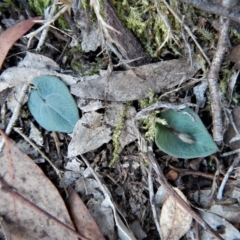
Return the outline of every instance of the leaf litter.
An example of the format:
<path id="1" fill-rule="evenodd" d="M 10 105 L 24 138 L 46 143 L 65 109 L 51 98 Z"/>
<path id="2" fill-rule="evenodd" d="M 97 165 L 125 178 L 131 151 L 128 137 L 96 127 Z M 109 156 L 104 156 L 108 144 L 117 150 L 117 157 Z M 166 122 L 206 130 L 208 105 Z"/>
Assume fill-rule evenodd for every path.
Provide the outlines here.
<path id="1" fill-rule="evenodd" d="M 108 169 L 109 162 L 113 156 L 112 141 L 112 135 L 120 122 L 120 114 L 124 108 L 124 102 L 141 99 L 149 97 L 149 89 L 157 94 L 177 88 L 183 84 L 183 89 L 176 94 L 172 93 L 172 97 L 178 98 L 185 92 L 189 91 L 184 83 L 193 78 L 202 66 L 201 60 L 193 56 L 192 61 L 187 58 L 178 59 L 148 64 L 132 68 L 127 63 L 122 64 L 126 70 L 114 71 L 110 74 L 108 70 L 102 70 L 98 73 L 91 76 L 83 76 L 76 74 L 65 74 L 57 63 L 42 55 L 28 52 L 18 66 L 5 68 L 0 77 L 1 82 L 0 91 L 10 88 L 14 88 L 12 94 L 5 97 L 1 105 L 7 100 L 8 107 L 13 113 L 18 93 L 17 88 L 21 89 L 23 83 L 30 83 L 36 77 L 43 75 L 53 75 L 59 78 L 69 86 L 72 93 L 77 99 L 79 108 L 83 111 L 82 117 L 76 125 L 72 135 L 59 135 L 61 149 L 65 162 L 64 181 L 66 185 L 72 185 L 81 196 L 84 202 L 71 190 L 69 195 L 75 197 L 80 210 L 85 208 L 85 203 L 101 230 L 97 226 L 91 218 L 92 223 L 72 217 L 74 224 L 70 219 L 62 198 L 48 180 L 46 176 L 41 173 L 41 181 L 36 173 L 39 169 L 32 161 L 31 166 L 24 162 L 20 161 L 18 157 L 30 160 L 27 156 L 18 151 L 15 145 L 11 145 L 12 151 L 17 153 L 18 159 L 14 156 L 8 157 L 4 146 L 3 155 L 7 160 L 1 171 L 8 169 L 7 177 L 1 172 L 1 190 L 5 197 L 0 200 L 0 205 L 8 201 L 7 194 L 12 194 L 11 190 L 12 186 L 20 195 L 14 196 L 17 200 L 21 199 L 21 195 L 34 201 L 36 205 L 48 206 L 34 190 L 39 188 L 44 191 L 52 192 L 56 195 L 48 203 L 53 215 L 59 203 L 62 207 L 63 221 L 67 219 L 69 226 L 77 225 L 77 230 L 85 236 L 94 239 L 103 239 L 103 235 L 111 239 L 136 239 L 144 239 L 150 234 L 148 229 L 153 229 L 154 225 L 147 216 L 151 216 L 151 209 L 144 207 L 148 202 L 147 185 L 145 184 L 147 173 L 146 169 L 147 161 L 140 154 L 136 148 L 135 140 L 139 140 L 139 124 L 136 125 L 135 117 L 139 108 L 134 104 L 127 109 L 124 118 L 124 126 L 119 136 L 119 150 L 120 162 L 116 164 L 114 169 Z M 214 191 L 203 193 L 195 192 L 194 198 L 196 203 L 203 207 L 208 207 L 208 213 L 213 212 L 209 219 L 201 213 L 202 217 L 217 231 L 220 225 L 227 231 L 221 233 L 224 238 L 239 238 L 237 228 L 229 223 L 236 223 L 236 216 L 230 212 L 239 213 L 239 202 L 233 201 L 231 206 L 223 206 L 223 203 L 212 202 Z M 157 206 L 157 211 L 161 212 L 163 239 L 178 239 L 189 230 L 188 234 L 194 231 L 191 227 L 191 220 L 184 226 L 184 221 L 174 222 L 180 215 L 179 211 L 185 210 L 180 207 L 175 199 L 168 197 L 163 207 Z M 78 13 L 79 8 L 77 0 L 73 6 L 74 18 L 81 28 L 83 39 L 81 43 L 84 52 L 95 51 L 105 41 L 98 36 L 98 24 L 89 32 L 89 23 L 76 18 L 83 14 L 88 14 L 88 22 L 91 17 L 91 12 L 81 7 L 81 14 Z M 54 148 L 46 132 L 36 125 L 36 129 L 28 119 L 21 116 L 19 124 L 24 128 L 31 129 L 30 137 L 40 146 L 47 147 L 46 151 L 51 155 Z M 206 102 L 206 81 L 195 92 L 200 116 Z M 5 221 L 0 224 L 5 230 L 6 236 L 17 234 L 19 229 L 15 230 L 17 223 L 12 225 Z M 83 211 L 77 212 L 78 208 L 70 197 L 70 214 L 75 214 L 84 218 L 90 213 L 86 211 L 86 215 L 81 215 Z M 181 160 L 170 158 L 170 166 L 174 163 L 176 171 L 181 175 Z M 86 162 L 77 160 L 73 157 L 83 154 L 92 161 L 93 170 Z M 200 174 L 204 165 L 210 167 L 206 163 L 208 158 L 203 158 L 195 169 L 195 174 Z M 225 194 L 228 198 L 239 199 L 237 187 L 232 194 Z M 111 42 L 116 40 L 116 33 L 108 36 L 107 46 L 111 47 Z M 235 77 L 232 82 L 231 91 L 231 96 L 235 97 L 234 87 L 237 82 Z M 32 215 L 27 221 L 36 222 L 35 206 Z M 101 180 L 94 181 L 92 170 L 101 176 Z M 30 236 L 35 240 L 36 234 L 32 237 L 31 228 L 27 228 L 26 239 Z M 90 32 L 96 41 L 92 46 L 88 40 Z M 210 239 L 205 230 L 201 232 L 201 239 Z M 181 188 L 182 178 L 177 177 L 175 184 Z M 11 174 L 14 181 L 10 181 L 10 186 L 4 184 L 8 179 Z M 112 14 L 110 6 L 104 1 L 108 14 Z M 20 211 L 17 207 L 16 215 L 21 216 L 21 221 L 25 221 Z M 237 55 L 228 60 L 238 63 Z M 191 194 L 185 193 L 189 190 L 185 186 L 184 193 L 191 199 Z M 29 187 L 26 175 L 30 177 L 31 183 Z M 238 178 L 237 167 L 234 175 Z M 185 212 L 183 217 L 192 215 Z M 186 179 L 195 183 L 195 179 Z M 132 223 L 128 226 L 126 219 Z M 121 25 L 119 32 L 124 31 Z M 78 187 L 81 178 L 81 189 Z M 198 201 L 203 197 L 205 202 Z M 118 237 L 115 228 L 116 224 L 118 231 Z M 229 138 L 235 138 L 232 133 Z M 124 211 L 119 210 L 118 204 Z M 221 219 L 215 216 L 222 215 Z M 113 20 L 117 15 L 112 15 Z M 226 221 L 221 221 L 226 216 Z M 51 236 L 57 236 L 50 232 Z M 156 154 L 160 156 L 157 149 Z M 174 224 L 179 225 L 177 229 Z M 56 202 L 57 198 L 61 203 Z M 119 217 L 120 212 L 123 218 Z M 39 220 L 44 224 L 44 220 Z M 64 232 L 64 227 L 60 230 Z M 142 231 L 140 235 L 136 233 Z M 42 135 L 44 139 L 42 143 Z M 109 190 L 113 195 L 109 194 Z"/>

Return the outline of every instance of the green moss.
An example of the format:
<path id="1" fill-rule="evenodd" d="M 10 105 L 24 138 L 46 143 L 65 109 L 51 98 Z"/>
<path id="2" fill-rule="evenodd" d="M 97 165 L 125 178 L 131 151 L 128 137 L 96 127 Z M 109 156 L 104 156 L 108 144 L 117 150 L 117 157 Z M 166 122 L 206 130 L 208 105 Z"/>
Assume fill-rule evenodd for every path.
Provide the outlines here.
<path id="1" fill-rule="evenodd" d="M 81 75 L 83 75 L 83 71 L 81 63 L 79 61 L 75 61 L 71 63 L 71 68 L 77 72 Z"/>
<path id="2" fill-rule="evenodd" d="M 143 0 L 133 0 L 131 1 L 125 0 L 121 2 L 116 0 L 113 3 L 116 11 L 120 19 L 125 25 L 129 29 L 136 35 L 146 50 L 152 57 L 156 55 L 156 51 L 164 42 L 168 35 L 170 24 L 173 29 L 173 34 L 180 35 L 181 26 L 176 20 L 168 11 L 164 4 L 157 4 L 160 6 L 157 6 L 156 1 L 150 0 L 151 1 Z M 177 8 L 178 4 L 174 1 L 170 1 L 171 8 Z M 169 26 L 166 25 L 166 22 L 160 17 L 159 10 L 163 17 L 164 15 L 168 23 L 169 21 Z M 169 44 L 171 45 L 171 40 Z"/>
<path id="3" fill-rule="evenodd" d="M 232 97 L 232 102 L 237 105 L 239 104 L 240 96 L 240 94 L 236 92 L 235 92 Z"/>
<path id="4" fill-rule="evenodd" d="M 44 10 L 52 4 L 52 0 L 29 0 L 29 5 L 32 10 L 38 14 L 36 15 L 42 15 L 44 14 Z"/>
<path id="5" fill-rule="evenodd" d="M 160 111 L 156 110 L 154 111 L 152 111 L 152 112 L 147 118 L 143 119 L 140 120 L 140 128 L 144 130 L 145 132 L 145 134 L 146 140 L 150 141 L 154 140 L 155 136 L 155 125 L 157 121 L 163 125 L 167 125 L 167 123 L 165 120 L 158 117 L 157 116 Z M 149 90 L 149 97 L 145 99 L 139 100 L 139 101 L 141 108 L 145 108 L 151 105 L 152 105 L 158 101 L 158 99 L 154 94 L 154 93 L 150 88 Z"/>
<path id="6" fill-rule="evenodd" d="M 220 89 L 223 95 L 225 95 L 226 98 L 228 98 L 228 88 L 229 82 L 231 77 L 234 72 L 234 70 L 230 70 L 232 69 L 230 67 L 228 63 L 227 65 L 226 65 L 222 67 L 219 75 L 221 76 L 220 83 L 219 82 Z"/>
<path id="7" fill-rule="evenodd" d="M 142 109 L 147 107 L 157 102 L 158 100 L 158 99 L 155 95 L 152 89 L 149 89 L 148 95 L 150 96 L 148 98 L 139 100 L 140 106 Z"/>
<path id="8" fill-rule="evenodd" d="M 232 45 L 233 44 L 239 44 L 240 42 L 240 34 L 236 29 L 232 28 L 230 28 L 230 33 L 229 33 Z"/>
<path id="9" fill-rule="evenodd" d="M 4 0 L 3 2 L 9 5 L 13 5 L 13 0 Z"/>
<path id="10" fill-rule="evenodd" d="M 124 126 L 124 122 L 126 114 L 128 108 L 131 104 L 131 102 L 129 102 L 125 104 L 125 106 L 120 115 L 119 121 L 113 133 L 113 138 L 112 136 L 113 142 L 113 147 L 114 149 L 113 154 L 113 158 L 110 163 L 109 166 L 109 167 L 113 167 L 114 163 L 115 164 L 119 157 L 119 150 L 120 148 L 119 137 L 121 133 Z"/>

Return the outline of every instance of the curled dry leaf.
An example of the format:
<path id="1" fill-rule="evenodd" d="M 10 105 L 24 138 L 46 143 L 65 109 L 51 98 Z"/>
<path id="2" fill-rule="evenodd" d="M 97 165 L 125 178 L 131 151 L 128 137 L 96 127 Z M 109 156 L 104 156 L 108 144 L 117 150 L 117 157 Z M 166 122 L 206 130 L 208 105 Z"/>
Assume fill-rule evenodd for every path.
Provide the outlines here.
<path id="1" fill-rule="evenodd" d="M 11 239 L 23 239 L 27 240 L 42 239 L 49 239 L 54 237 L 56 239 L 78 239 L 74 233 L 70 232 L 56 221 L 57 220 L 61 222 L 76 233 L 73 225 L 65 205 L 58 191 L 38 166 L 11 141 L 7 140 L 0 158 L 0 216 L 11 234 Z M 29 201 L 23 201 L 21 197 L 15 195 L 18 194 Z M 3 186 L 5 181 L 10 187 Z M 44 212 L 49 214 L 47 217 Z"/>
<path id="2" fill-rule="evenodd" d="M 0 70 L 2 66 L 2 65 L 9 50 L 16 41 L 21 37 L 28 31 L 30 30 L 35 23 L 34 20 L 38 20 L 42 18 L 40 17 L 35 17 L 21 22 L 9 28 L 0 35 Z"/>
<path id="3" fill-rule="evenodd" d="M 67 202 L 69 206 L 69 210 L 71 214 L 72 218 L 77 229 L 82 234 L 88 238 L 92 240 L 103 240 L 105 239 L 99 229 L 99 228 L 91 215 L 89 211 L 77 193 L 70 187 L 68 187 L 69 198 L 68 198 Z"/>
<path id="4" fill-rule="evenodd" d="M 172 196 L 169 196 L 164 203 L 162 207 L 162 209 L 160 217 L 160 223 L 162 234 L 162 236 L 163 240 L 169 239 L 174 240 L 178 240 L 190 229 L 192 221 L 192 216 L 180 205 L 176 201 Z M 183 193 L 179 190 L 179 189 L 175 188 L 174 189 L 181 197 L 182 198 L 187 202 L 187 200 Z"/>

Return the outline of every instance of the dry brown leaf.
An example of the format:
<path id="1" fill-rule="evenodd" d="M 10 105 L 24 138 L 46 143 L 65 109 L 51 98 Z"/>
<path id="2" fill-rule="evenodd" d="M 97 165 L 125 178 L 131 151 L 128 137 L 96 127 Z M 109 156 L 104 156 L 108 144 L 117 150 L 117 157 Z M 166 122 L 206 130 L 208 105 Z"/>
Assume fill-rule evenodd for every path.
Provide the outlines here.
<path id="1" fill-rule="evenodd" d="M 169 196 L 164 203 L 162 207 L 162 209 L 160 217 L 160 223 L 162 234 L 162 236 L 163 240 L 178 240 L 190 229 L 192 221 L 192 216 L 171 196 Z M 188 201 L 184 195 L 179 189 L 175 188 L 174 189 L 181 197 L 184 201 Z"/>
<path id="2" fill-rule="evenodd" d="M 0 217 L 5 224 L 1 225 L 7 227 L 7 232 L 11 232 L 11 239 L 22 239 L 26 240 L 43 239 L 78 239 L 79 234 L 75 231 L 67 210 L 65 205 L 58 191 L 38 166 L 11 141 L 7 140 L 0 158 Z M 4 135 L 1 130 L 2 137 Z"/>
<path id="3" fill-rule="evenodd" d="M 68 187 L 69 198 L 68 198 L 67 202 L 69 206 L 69 209 L 71 216 L 78 231 L 79 232 L 88 238 L 92 240 L 103 240 L 105 239 L 100 231 L 98 226 L 89 212 L 89 211 L 77 193 L 70 187 Z"/>
<path id="4" fill-rule="evenodd" d="M 105 143 L 108 143 L 111 139 L 111 128 L 102 123 L 102 114 L 100 114 L 96 112 L 90 112 L 85 114 L 84 114 L 81 119 L 77 122 L 74 128 L 73 133 L 72 139 L 68 147 L 68 157 L 73 157 L 90 151 L 96 149 L 101 146 Z"/>
<path id="5" fill-rule="evenodd" d="M 39 20 L 43 17 L 37 17 L 29 19 L 28 19 L 21 22 L 9 28 L 0 35 L 0 70 L 9 50 L 16 41 L 21 37 L 28 31 L 32 28 L 35 23 L 34 20 Z"/>

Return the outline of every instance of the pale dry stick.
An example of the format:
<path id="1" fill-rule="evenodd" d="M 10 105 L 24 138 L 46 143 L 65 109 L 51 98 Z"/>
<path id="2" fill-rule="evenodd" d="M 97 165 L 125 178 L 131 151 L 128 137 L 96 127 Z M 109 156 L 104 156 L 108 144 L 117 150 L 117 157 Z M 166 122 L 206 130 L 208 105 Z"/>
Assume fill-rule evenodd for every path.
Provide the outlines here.
<path id="1" fill-rule="evenodd" d="M 148 147 L 148 151 L 146 154 L 147 158 L 148 157 L 150 164 L 152 164 L 152 166 L 158 177 L 158 181 L 164 188 L 168 194 L 174 198 L 177 203 L 183 207 L 204 229 L 206 231 L 217 239 L 222 240 L 224 239 L 206 223 L 195 211 L 193 211 L 191 207 L 178 195 L 176 191 L 173 190 L 173 189 L 164 176 L 164 175 L 154 156 L 154 154 L 151 147 Z"/>
<path id="2" fill-rule="evenodd" d="M 162 0 L 163 2 L 169 10 L 173 15 L 182 25 L 186 31 L 192 39 L 203 56 L 209 65 L 211 64 L 210 60 L 209 59 L 200 45 L 196 39 L 196 38 L 187 25 L 183 23 L 182 22 L 179 16 L 178 15 L 170 6 L 166 1 L 167 0 Z"/>
<path id="3" fill-rule="evenodd" d="M 212 114 L 213 130 L 213 137 L 216 142 L 221 142 L 223 139 L 222 113 L 221 104 L 221 99 L 219 86 L 218 81 L 220 68 L 225 54 L 227 50 L 228 39 L 229 23 L 229 19 L 225 19 L 222 17 L 220 17 L 221 28 L 218 42 L 217 49 L 214 55 L 210 69 L 207 77 L 209 90 L 210 94 L 211 110 Z"/>
<path id="4" fill-rule="evenodd" d="M 89 240 L 91 239 L 87 238 L 74 230 L 64 223 L 60 221 L 56 218 L 47 212 L 43 209 L 39 207 L 20 194 L 11 186 L 1 177 L 0 178 L 0 187 L 4 192 L 9 194 L 10 195 L 12 199 L 18 200 L 20 202 L 24 204 L 30 208 L 35 210 L 38 214 L 40 214 L 44 216 L 48 219 L 50 225 L 52 223 L 56 224 L 65 230 L 77 237 L 83 240 Z"/>
<path id="5" fill-rule="evenodd" d="M 56 132 L 53 132 L 53 136 L 55 144 L 57 151 L 58 156 L 62 161 L 62 158 L 60 148 L 61 143 L 60 142 L 58 136 Z"/>
<path id="6" fill-rule="evenodd" d="M 49 27 L 51 26 L 46 26 L 48 27 L 44 28 L 41 34 L 40 38 L 38 42 L 38 44 L 36 48 L 36 51 L 40 51 L 42 46 L 44 43 L 46 38 L 49 31 Z M 54 0 L 54 1 L 49 14 L 47 17 L 47 20 L 50 20 L 53 16 L 54 18 L 54 14 L 56 11 L 57 7 L 56 3 L 57 5 L 58 0 Z"/>
<path id="7" fill-rule="evenodd" d="M 40 150 L 38 146 L 32 141 L 22 132 L 21 128 L 13 128 L 14 130 L 15 131 L 25 139 L 23 140 L 25 140 L 36 150 L 37 150 L 44 159 L 47 160 L 47 161 L 53 168 L 59 177 L 60 176 L 62 175 L 60 174 L 61 172 L 51 161 L 45 154 L 44 152 Z"/>
<path id="8" fill-rule="evenodd" d="M 71 5 L 65 5 L 52 19 L 46 22 L 45 23 L 44 25 L 37 29 L 37 30 L 26 35 L 24 36 L 28 38 L 29 38 L 28 46 L 27 46 L 28 48 L 30 44 L 33 37 L 34 37 L 40 32 L 47 27 L 52 23 L 56 21 L 61 15 L 62 14 L 68 10 L 70 6 Z M 37 23 L 41 23 L 44 21 L 34 21 Z"/>
<path id="9" fill-rule="evenodd" d="M 221 200 L 223 197 L 223 192 L 226 184 L 232 172 L 239 162 L 240 160 L 240 153 L 238 153 L 234 159 L 231 165 L 228 169 L 227 173 L 226 173 L 222 182 L 218 191 L 217 198 L 219 200 Z"/>
<path id="10" fill-rule="evenodd" d="M 19 116 L 20 110 L 27 92 L 28 88 L 28 83 L 24 83 L 20 93 L 19 97 L 16 102 L 16 106 L 11 117 L 11 118 L 5 131 L 5 134 L 8 135 L 10 134 L 13 128 L 13 127 Z M 5 143 L 4 139 L 2 139 L 0 143 L 0 152 L 1 152 L 3 147 Z"/>
<path id="11" fill-rule="evenodd" d="M 108 202 L 112 210 L 115 217 L 116 224 L 121 227 L 119 227 L 119 232 L 121 228 L 121 234 L 125 235 L 124 236 L 124 239 L 129 240 L 136 240 L 136 239 L 133 234 L 124 224 L 122 220 L 119 216 L 118 214 L 122 214 L 121 213 L 117 208 L 113 202 L 112 203 L 110 192 L 109 194 L 108 190 L 104 184 L 103 184 L 98 176 L 86 158 L 82 155 L 80 155 L 82 159 L 87 166 L 94 177 L 96 181 L 97 181 L 106 201 Z M 124 220 L 124 216 L 122 216 L 123 218 Z M 76 159 L 80 160 L 77 158 L 76 158 Z"/>
<path id="12" fill-rule="evenodd" d="M 225 157 L 238 153 L 240 153 L 240 148 L 237 149 L 232 151 L 226 152 L 220 155 L 221 157 Z"/>
<path id="13" fill-rule="evenodd" d="M 143 109 L 139 112 L 136 114 L 135 119 L 138 120 L 146 118 L 151 114 L 151 112 L 157 109 L 162 108 L 172 109 L 177 110 L 175 111 L 181 110 L 189 106 L 191 106 L 195 107 L 196 105 L 191 103 L 177 104 L 171 103 L 160 101 L 148 107 Z"/>
<path id="14" fill-rule="evenodd" d="M 160 224 L 159 221 L 159 217 L 157 215 L 156 206 L 155 206 L 153 185 L 152 172 L 152 168 L 151 164 L 149 164 L 148 169 L 148 185 L 149 195 L 150 203 L 153 215 L 153 217 L 158 233 L 160 237 L 160 239 L 163 239 L 161 232 Z"/>

